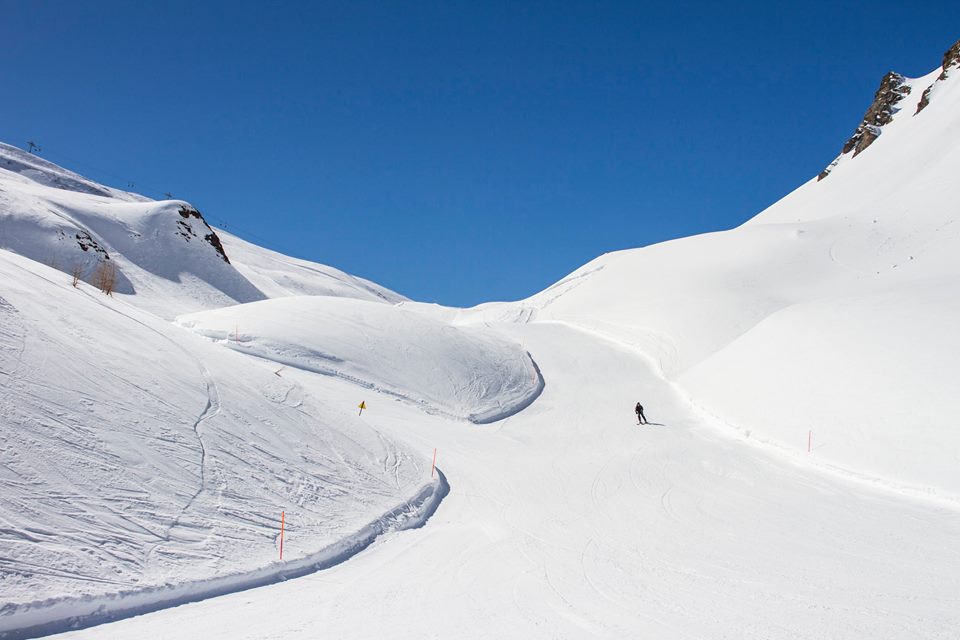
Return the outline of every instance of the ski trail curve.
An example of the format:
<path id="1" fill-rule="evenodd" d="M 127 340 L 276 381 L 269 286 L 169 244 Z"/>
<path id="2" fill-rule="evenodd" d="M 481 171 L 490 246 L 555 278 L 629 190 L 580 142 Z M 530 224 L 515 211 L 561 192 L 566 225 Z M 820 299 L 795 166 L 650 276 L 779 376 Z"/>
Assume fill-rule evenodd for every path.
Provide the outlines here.
<path id="1" fill-rule="evenodd" d="M 182 519 L 192 506 L 196 500 L 206 489 L 206 478 L 207 452 L 202 433 L 201 428 L 206 421 L 221 413 L 221 402 L 219 389 L 215 380 L 207 368 L 194 357 L 198 364 L 206 382 L 207 403 L 203 411 L 191 427 L 196 436 L 200 449 L 200 462 L 199 471 L 200 479 L 198 488 L 191 496 L 178 515 L 171 524 L 166 533 L 166 540 L 171 541 L 174 529 L 179 526 Z"/>

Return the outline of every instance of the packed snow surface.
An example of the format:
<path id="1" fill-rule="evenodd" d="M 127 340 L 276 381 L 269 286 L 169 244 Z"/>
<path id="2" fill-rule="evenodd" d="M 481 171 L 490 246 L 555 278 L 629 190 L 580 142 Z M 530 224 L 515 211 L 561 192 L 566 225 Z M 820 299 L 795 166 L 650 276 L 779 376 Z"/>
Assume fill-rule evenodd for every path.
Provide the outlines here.
<path id="1" fill-rule="evenodd" d="M 626 347 L 554 322 L 502 328 L 525 341 L 547 380 L 542 395 L 529 408 L 498 424 L 459 428 L 438 416 L 409 422 L 402 403 L 392 403 L 369 416 L 371 426 L 420 450 L 438 448 L 438 463 L 450 481 L 450 492 L 425 528 L 386 536 L 364 553 L 327 571 L 255 591 L 217 598 L 58 637 L 64 640 L 133 639 L 396 638 L 677 638 L 800 639 L 823 638 L 952 638 L 960 622 L 960 513 L 823 474 L 806 465 L 789 463 L 709 425 L 657 374 L 645 357 Z M 643 399 L 651 425 L 639 428 L 630 414 L 636 398 Z"/>

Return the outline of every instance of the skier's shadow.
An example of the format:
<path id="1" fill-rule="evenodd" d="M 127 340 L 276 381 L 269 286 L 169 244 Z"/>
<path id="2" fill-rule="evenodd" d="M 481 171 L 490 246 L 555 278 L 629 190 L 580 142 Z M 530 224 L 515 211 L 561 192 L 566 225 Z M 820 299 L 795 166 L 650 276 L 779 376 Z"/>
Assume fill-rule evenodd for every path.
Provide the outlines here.
<path id="1" fill-rule="evenodd" d="M 666 427 L 667 425 L 660 423 L 647 422 L 647 423 L 638 426 L 653 426 Z"/>

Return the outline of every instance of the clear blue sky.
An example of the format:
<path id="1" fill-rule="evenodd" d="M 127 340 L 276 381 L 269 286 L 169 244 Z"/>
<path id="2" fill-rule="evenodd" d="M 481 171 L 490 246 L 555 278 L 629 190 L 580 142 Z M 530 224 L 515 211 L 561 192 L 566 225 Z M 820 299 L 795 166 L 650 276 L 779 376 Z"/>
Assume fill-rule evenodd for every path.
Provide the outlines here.
<path id="1" fill-rule="evenodd" d="M 157 196 L 168 191 L 197 205 L 211 221 L 268 247 L 363 275 L 416 299 L 459 305 L 529 296 L 603 252 L 738 225 L 815 174 L 831 160 L 864 113 L 883 73 L 891 68 L 915 77 L 936 68 L 945 49 L 960 37 L 960 2 L 803 2 L 786 8 L 779 3 L 429 2 L 366 3 L 134 2 L 33 2 L 0 0 L 1 80 L 0 139 L 13 144 L 38 141 L 47 158 L 106 183 Z"/>

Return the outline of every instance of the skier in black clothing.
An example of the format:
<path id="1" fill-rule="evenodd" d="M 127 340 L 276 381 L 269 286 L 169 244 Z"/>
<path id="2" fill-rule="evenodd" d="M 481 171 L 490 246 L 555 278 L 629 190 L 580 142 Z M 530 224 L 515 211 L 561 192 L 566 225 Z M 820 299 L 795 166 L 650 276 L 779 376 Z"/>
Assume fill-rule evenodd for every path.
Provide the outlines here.
<path id="1" fill-rule="evenodd" d="M 638 424 L 648 424 L 643 412 L 643 406 L 638 401 L 635 408 L 635 413 L 637 414 L 638 420 Z"/>

